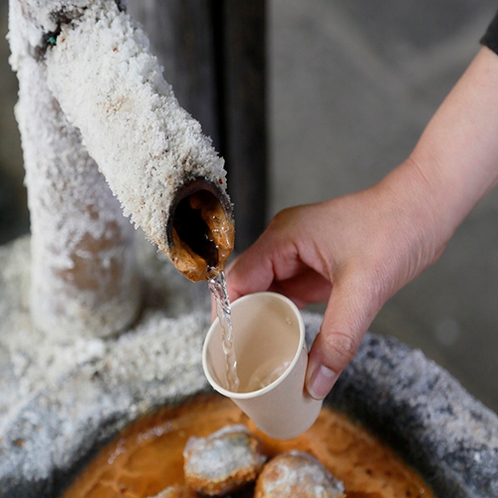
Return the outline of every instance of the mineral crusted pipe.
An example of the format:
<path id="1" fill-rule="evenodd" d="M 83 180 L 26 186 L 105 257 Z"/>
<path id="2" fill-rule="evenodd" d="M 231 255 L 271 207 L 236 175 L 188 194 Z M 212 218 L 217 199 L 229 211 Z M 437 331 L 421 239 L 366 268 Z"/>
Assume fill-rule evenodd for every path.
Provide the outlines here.
<path id="1" fill-rule="evenodd" d="M 226 182 L 223 161 L 214 150 L 210 140 L 202 134 L 199 123 L 180 107 L 170 87 L 163 78 L 162 69 L 150 51 L 147 37 L 113 1 L 95 0 L 69 23 L 61 23 L 45 55 L 49 87 L 72 123 L 80 130 L 89 153 L 95 159 L 114 193 L 120 201 L 124 211 L 171 260 L 184 275 L 195 281 L 209 278 L 222 269 L 233 247 L 233 225 L 230 202 L 226 192 Z"/>
<path id="2" fill-rule="evenodd" d="M 123 217 L 120 207 L 95 164 L 82 145 L 80 132 L 69 124 L 46 84 L 46 74 L 44 64 L 33 57 L 32 47 L 29 43 L 30 24 L 16 2 L 11 3 L 9 39 L 12 47 L 12 64 L 18 75 L 20 92 L 16 112 L 22 139 L 31 222 L 31 313 L 34 325 L 41 330 L 60 331 L 63 338 L 72 332 L 102 336 L 114 333 L 128 326 L 136 317 L 140 304 L 140 296 L 133 244 L 134 230 L 128 220 Z"/>

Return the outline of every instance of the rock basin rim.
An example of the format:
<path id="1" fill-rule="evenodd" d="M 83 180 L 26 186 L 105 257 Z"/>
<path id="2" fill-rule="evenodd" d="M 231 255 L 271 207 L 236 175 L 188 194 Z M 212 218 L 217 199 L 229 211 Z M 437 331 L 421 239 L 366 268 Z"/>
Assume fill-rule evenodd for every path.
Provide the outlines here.
<path id="1" fill-rule="evenodd" d="M 0 497 L 57 497 L 67 481 L 98 447 L 135 419 L 162 406 L 179 402 L 208 389 L 201 365 L 202 342 L 210 321 L 209 302 L 205 285 L 188 283 L 168 262 L 145 243 L 139 243 L 139 256 L 144 282 L 146 306 L 139 321 L 126 334 L 106 340 L 86 337 L 52 337 L 35 333 L 30 327 L 26 293 L 29 283 L 29 236 L 0 248 L 0 288 L 8 290 L 0 294 L 0 311 L 5 318 L 0 327 Z M 358 420 L 388 443 L 418 471 L 439 497 L 498 497 L 498 417 L 467 393 L 453 377 L 421 353 L 395 340 L 368 333 L 354 359 L 341 376 L 326 403 Z M 304 313 L 308 343 L 318 332 L 322 317 L 318 314 Z"/>

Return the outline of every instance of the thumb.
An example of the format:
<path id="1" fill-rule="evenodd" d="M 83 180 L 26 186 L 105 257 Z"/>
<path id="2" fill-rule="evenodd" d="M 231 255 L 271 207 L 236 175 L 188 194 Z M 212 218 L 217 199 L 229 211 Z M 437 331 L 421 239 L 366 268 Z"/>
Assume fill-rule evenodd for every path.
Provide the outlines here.
<path id="1" fill-rule="evenodd" d="M 333 288 L 324 316 L 320 332 L 317 336 L 310 351 L 306 382 L 306 387 L 310 396 L 316 399 L 323 399 L 332 388 L 340 374 L 355 355 L 368 327 L 380 308 L 375 295 L 365 289 L 355 288 L 354 284 L 340 286 L 336 284 Z"/>

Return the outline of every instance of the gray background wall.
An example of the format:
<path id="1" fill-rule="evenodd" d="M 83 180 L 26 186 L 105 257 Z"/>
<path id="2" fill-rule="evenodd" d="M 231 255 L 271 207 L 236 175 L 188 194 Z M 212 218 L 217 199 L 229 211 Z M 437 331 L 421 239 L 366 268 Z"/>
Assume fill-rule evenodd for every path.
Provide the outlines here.
<path id="1" fill-rule="evenodd" d="M 381 178 L 409 154 L 425 125 L 479 48 L 479 40 L 498 7 L 497 1 L 485 0 L 268 0 L 268 19 L 270 166 L 271 215 L 286 206 L 322 200 L 366 187 Z M 389 301 L 370 327 L 375 332 L 393 335 L 424 352 L 454 374 L 470 392 L 496 411 L 498 407 L 498 193 L 492 191 L 462 225 L 438 263 Z M 28 231 L 28 216 L 22 183 L 23 173 L 18 134 L 13 114 L 17 82 L 7 63 L 8 47 L 4 38 L 7 28 L 7 0 L 0 0 L 0 243 L 4 243 Z"/>

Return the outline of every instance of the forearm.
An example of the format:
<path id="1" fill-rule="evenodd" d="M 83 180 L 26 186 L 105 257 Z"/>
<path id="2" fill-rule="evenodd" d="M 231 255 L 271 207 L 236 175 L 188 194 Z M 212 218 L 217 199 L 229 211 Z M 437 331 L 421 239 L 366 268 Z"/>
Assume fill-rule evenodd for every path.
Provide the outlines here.
<path id="1" fill-rule="evenodd" d="M 438 231 L 441 242 L 448 240 L 456 228 L 482 198 L 486 194 L 497 184 L 498 174 L 498 57 L 495 53 L 483 47 L 465 73 L 447 97 L 426 128 L 413 152 L 408 160 L 388 175 L 384 181 L 385 187 L 402 192 L 394 195 L 410 195 L 419 202 L 422 215 L 430 218 L 428 222 Z M 403 194 L 405 188 L 409 193 Z"/>

